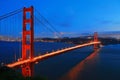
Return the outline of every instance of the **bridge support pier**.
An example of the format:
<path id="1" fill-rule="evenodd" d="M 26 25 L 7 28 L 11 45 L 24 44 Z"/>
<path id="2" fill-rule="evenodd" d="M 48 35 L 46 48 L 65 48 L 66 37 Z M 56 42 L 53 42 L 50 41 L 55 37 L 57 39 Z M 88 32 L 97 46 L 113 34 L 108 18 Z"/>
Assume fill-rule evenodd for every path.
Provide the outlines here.
<path id="1" fill-rule="evenodd" d="M 32 77 L 34 72 L 33 73 L 34 69 L 34 64 L 32 63 L 25 63 L 27 64 L 23 64 L 22 68 L 22 72 L 23 76 L 28 77 Z"/>
<path id="2" fill-rule="evenodd" d="M 98 33 L 96 31 L 94 34 L 94 42 L 98 42 Z M 98 49 L 99 48 L 99 44 L 95 44 L 93 45 L 94 47 L 94 51 Z"/>
<path id="3" fill-rule="evenodd" d="M 34 30 L 33 23 L 34 25 L 33 21 L 34 22 L 33 20 L 34 16 L 33 11 L 33 7 L 32 6 L 29 8 L 25 8 L 24 6 L 23 11 L 23 25 L 22 40 L 22 60 L 25 60 L 29 58 L 29 59 L 33 59 L 34 55 L 34 42 L 33 44 L 34 38 Z M 27 77 L 31 77 L 33 74 L 33 64 L 31 63 L 25 63 L 27 64 L 23 64 L 22 71 L 23 76 Z"/>

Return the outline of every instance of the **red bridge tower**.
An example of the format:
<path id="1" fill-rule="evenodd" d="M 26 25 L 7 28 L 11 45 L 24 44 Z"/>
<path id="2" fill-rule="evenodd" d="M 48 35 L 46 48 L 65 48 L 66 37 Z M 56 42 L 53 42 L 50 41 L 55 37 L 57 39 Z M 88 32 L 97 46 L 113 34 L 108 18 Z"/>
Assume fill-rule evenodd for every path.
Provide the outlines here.
<path id="1" fill-rule="evenodd" d="M 29 59 L 27 58 L 33 59 L 34 55 L 34 42 L 33 44 L 34 38 L 34 25 L 33 21 L 34 23 L 33 18 L 34 18 L 33 7 L 32 6 L 29 8 L 25 8 L 24 6 L 23 11 L 23 24 L 22 39 L 22 60 L 24 60 Z M 33 76 L 33 64 L 31 63 L 25 63 L 27 64 L 23 64 L 22 68 L 22 72 L 23 76 L 28 77 Z"/>
<path id="2" fill-rule="evenodd" d="M 98 33 L 96 31 L 94 34 L 94 42 L 98 42 Z M 94 50 L 98 49 L 98 45 L 100 44 L 94 44 Z"/>

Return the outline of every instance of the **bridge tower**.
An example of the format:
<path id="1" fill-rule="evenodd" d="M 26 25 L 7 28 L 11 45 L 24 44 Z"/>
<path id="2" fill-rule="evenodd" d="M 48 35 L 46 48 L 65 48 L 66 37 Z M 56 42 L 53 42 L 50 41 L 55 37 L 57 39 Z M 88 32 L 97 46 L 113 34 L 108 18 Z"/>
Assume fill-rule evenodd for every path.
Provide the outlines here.
<path id="1" fill-rule="evenodd" d="M 94 42 L 98 42 L 98 33 L 96 31 L 94 34 Z M 98 49 L 98 45 L 100 44 L 94 44 L 94 50 Z"/>
<path id="2" fill-rule="evenodd" d="M 25 8 L 24 6 L 23 11 L 23 24 L 22 39 L 22 60 L 24 60 L 29 59 L 27 58 L 33 59 L 34 55 L 34 42 L 33 44 L 34 38 L 34 22 L 33 24 L 34 20 L 33 22 L 34 17 L 33 8 L 32 6 L 28 8 Z M 33 76 L 33 64 L 31 63 L 25 63 L 27 64 L 23 64 L 22 68 L 22 72 L 23 76 L 28 77 Z"/>

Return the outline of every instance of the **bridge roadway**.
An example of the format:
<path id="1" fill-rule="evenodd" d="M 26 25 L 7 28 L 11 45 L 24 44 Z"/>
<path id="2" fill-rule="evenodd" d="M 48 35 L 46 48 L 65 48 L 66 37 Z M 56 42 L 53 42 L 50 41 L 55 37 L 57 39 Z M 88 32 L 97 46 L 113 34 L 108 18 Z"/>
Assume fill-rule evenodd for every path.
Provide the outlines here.
<path id="1" fill-rule="evenodd" d="M 82 44 L 71 47 L 60 50 L 49 53 L 44 54 L 39 56 L 37 56 L 32 59 L 28 59 L 19 61 L 12 63 L 11 63 L 5 66 L 7 66 L 13 68 L 21 65 L 27 63 L 35 62 L 48 58 L 62 53 L 73 50 L 83 47 L 92 45 L 96 44 L 100 44 L 102 42 L 90 42 L 88 43 Z"/>

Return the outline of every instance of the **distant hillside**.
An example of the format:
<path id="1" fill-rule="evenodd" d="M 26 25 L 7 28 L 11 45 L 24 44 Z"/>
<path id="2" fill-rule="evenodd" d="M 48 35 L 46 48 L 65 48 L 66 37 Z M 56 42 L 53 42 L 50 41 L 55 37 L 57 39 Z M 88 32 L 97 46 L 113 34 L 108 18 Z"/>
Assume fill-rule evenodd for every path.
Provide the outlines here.
<path id="1" fill-rule="evenodd" d="M 99 37 L 104 38 L 113 38 L 120 39 L 120 31 L 107 31 L 105 32 L 98 32 Z M 93 36 L 93 33 L 83 33 L 82 32 L 81 37 L 84 36 Z"/>
<path id="2" fill-rule="evenodd" d="M 120 39 L 120 31 L 111 31 L 107 32 L 101 32 L 99 33 L 99 37 L 102 37 L 107 38 L 105 37 L 113 38 Z"/>

